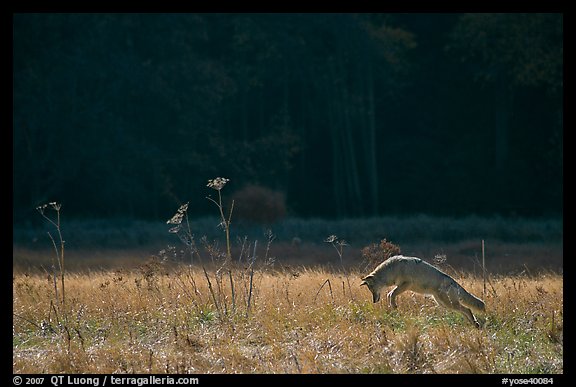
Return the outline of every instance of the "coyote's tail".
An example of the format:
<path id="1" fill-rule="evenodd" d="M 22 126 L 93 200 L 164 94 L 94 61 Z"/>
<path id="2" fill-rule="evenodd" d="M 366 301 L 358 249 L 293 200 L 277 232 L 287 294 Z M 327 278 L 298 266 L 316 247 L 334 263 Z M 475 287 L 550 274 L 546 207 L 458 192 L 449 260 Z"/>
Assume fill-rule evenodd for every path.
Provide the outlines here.
<path id="1" fill-rule="evenodd" d="M 485 304 L 483 301 L 467 291 L 461 286 L 459 284 L 459 301 L 463 304 L 476 311 L 485 312 Z"/>

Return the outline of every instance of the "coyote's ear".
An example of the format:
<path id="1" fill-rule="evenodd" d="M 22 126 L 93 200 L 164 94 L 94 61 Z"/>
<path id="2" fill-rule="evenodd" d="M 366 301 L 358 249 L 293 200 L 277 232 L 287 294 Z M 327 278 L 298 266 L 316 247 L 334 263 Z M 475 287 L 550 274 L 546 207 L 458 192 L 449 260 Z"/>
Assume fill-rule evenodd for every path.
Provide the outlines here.
<path id="1" fill-rule="evenodd" d="M 361 286 L 365 285 L 368 286 L 368 282 L 370 282 L 373 277 L 371 274 L 366 276 L 362 278 L 361 277 L 362 281 L 360 285 Z"/>

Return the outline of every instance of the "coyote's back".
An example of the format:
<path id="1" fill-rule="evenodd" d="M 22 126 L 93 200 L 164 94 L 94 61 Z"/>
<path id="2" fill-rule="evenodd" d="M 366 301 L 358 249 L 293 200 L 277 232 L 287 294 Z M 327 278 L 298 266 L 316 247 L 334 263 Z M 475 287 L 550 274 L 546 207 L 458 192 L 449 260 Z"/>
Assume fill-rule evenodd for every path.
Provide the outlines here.
<path id="1" fill-rule="evenodd" d="M 403 292 L 409 290 L 419 293 L 432 295 L 438 304 L 461 313 L 472 323 L 478 327 L 481 326 L 469 308 L 478 311 L 485 312 L 485 303 L 467 291 L 451 277 L 437 268 L 419 258 L 413 257 L 407 257 L 399 255 L 390 258 L 384 261 L 369 274 L 362 278 L 362 285 L 367 285 L 373 296 L 373 302 L 378 302 L 380 298 L 380 293 L 383 287 L 395 286 L 387 295 L 390 306 L 396 308 L 396 297 Z"/>

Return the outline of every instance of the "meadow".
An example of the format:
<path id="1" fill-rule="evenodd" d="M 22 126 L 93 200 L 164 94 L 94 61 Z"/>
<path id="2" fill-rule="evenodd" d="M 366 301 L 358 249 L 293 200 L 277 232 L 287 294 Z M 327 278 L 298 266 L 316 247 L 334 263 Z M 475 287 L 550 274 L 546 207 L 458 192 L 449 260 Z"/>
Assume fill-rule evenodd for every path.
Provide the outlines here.
<path id="1" fill-rule="evenodd" d="M 69 274 L 66 279 L 66 310 L 54 306 L 52 280 L 45 275 L 21 273 L 14 274 L 13 369 L 14 373 L 545 373 L 563 373 L 563 278 L 557 274 L 492 276 L 486 295 L 487 313 L 481 317 L 483 329 L 474 328 L 458 314 L 439 307 L 430 298 L 408 292 L 398 298 L 399 309 L 392 311 L 382 302 L 373 305 L 368 289 L 359 287 L 359 272 L 340 273 L 302 267 L 279 270 L 260 268 L 251 275 L 250 269 L 236 268 L 219 272 L 181 265 L 169 267 L 153 259 L 137 270 L 91 271 Z M 466 289 L 482 297 L 483 279 L 461 273 L 455 276 Z"/>
<path id="2" fill-rule="evenodd" d="M 222 229 L 214 228 L 217 218 L 183 221 L 184 216 L 177 218 L 177 228 L 187 223 L 193 225 L 160 234 L 160 225 L 126 223 L 115 227 L 90 227 L 71 224 L 52 232 L 52 250 L 39 230 L 22 229 L 14 232 L 13 257 L 13 373 L 290 373 L 443 373 L 563 374 L 563 277 L 562 222 L 472 218 L 456 219 L 425 217 L 356 221 L 287 220 L 271 229 L 253 226 L 235 228 L 231 238 L 223 238 Z M 374 268 L 376 258 L 386 256 L 382 246 L 396 246 L 405 255 L 416 255 L 440 267 L 471 292 L 486 301 L 487 313 L 478 315 L 483 327 L 477 330 L 458 313 L 444 309 L 427 296 L 406 292 L 398 298 L 399 309 L 393 310 L 383 301 L 373 304 L 368 289 L 360 286 L 360 278 Z M 217 230 L 219 234 L 196 238 L 192 230 Z M 65 265 L 62 245 L 56 231 L 62 231 L 67 240 Z M 403 244 L 380 242 L 387 233 Z M 486 245 L 483 271 L 481 242 L 484 236 Z"/>

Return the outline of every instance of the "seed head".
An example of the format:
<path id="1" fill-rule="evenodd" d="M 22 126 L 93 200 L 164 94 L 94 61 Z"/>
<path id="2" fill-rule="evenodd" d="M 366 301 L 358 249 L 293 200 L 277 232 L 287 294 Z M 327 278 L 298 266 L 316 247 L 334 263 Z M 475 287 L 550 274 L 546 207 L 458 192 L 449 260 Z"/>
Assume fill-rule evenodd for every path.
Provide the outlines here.
<path id="1" fill-rule="evenodd" d="M 333 242 L 337 241 L 338 237 L 335 235 L 331 235 L 327 237 L 327 238 L 323 241 L 329 243 L 335 243 Z"/>
<path id="2" fill-rule="evenodd" d="M 53 202 L 49 202 L 51 203 L 43 204 L 41 205 L 36 207 L 36 210 L 40 212 L 43 215 L 46 209 L 49 207 L 56 211 L 59 211 L 61 208 L 61 203 Z"/>
<path id="3" fill-rule="evenodd" d="M 165 223 L 169 224 L 179 225 L 181 224 L 186 213 L 188 208 L 188 202 L 179 207 L 179 208 L 174 216 Z M 175 231 L 171 231 L 169 232 L 173 232 Z"/>
<path id="4" fill-rule="evenodd" d="M 37 207 L 36 206 L 36 210 L 40 212 L 42 215 L 44 212 L 44 210 L 49 206 L 46 204 L 42 204 L 44 205 L 41 205 Z"/>
<path id="5" fill-rule="evenodd" d="M 217 177 L 217 178 L 209 180 L 208 181 L 207 187 L 209 187 L 219 191 L 224 187 L 229 180 L 229 179 L 221 177 Z"/>
<path id="6" fill-rule="evenodd" d="M 168 230 L 169 233 L 176 233 L 176 234 L 180 231 L 181 227 L 181 225 L 180 224 L 173 227 Z"/>

